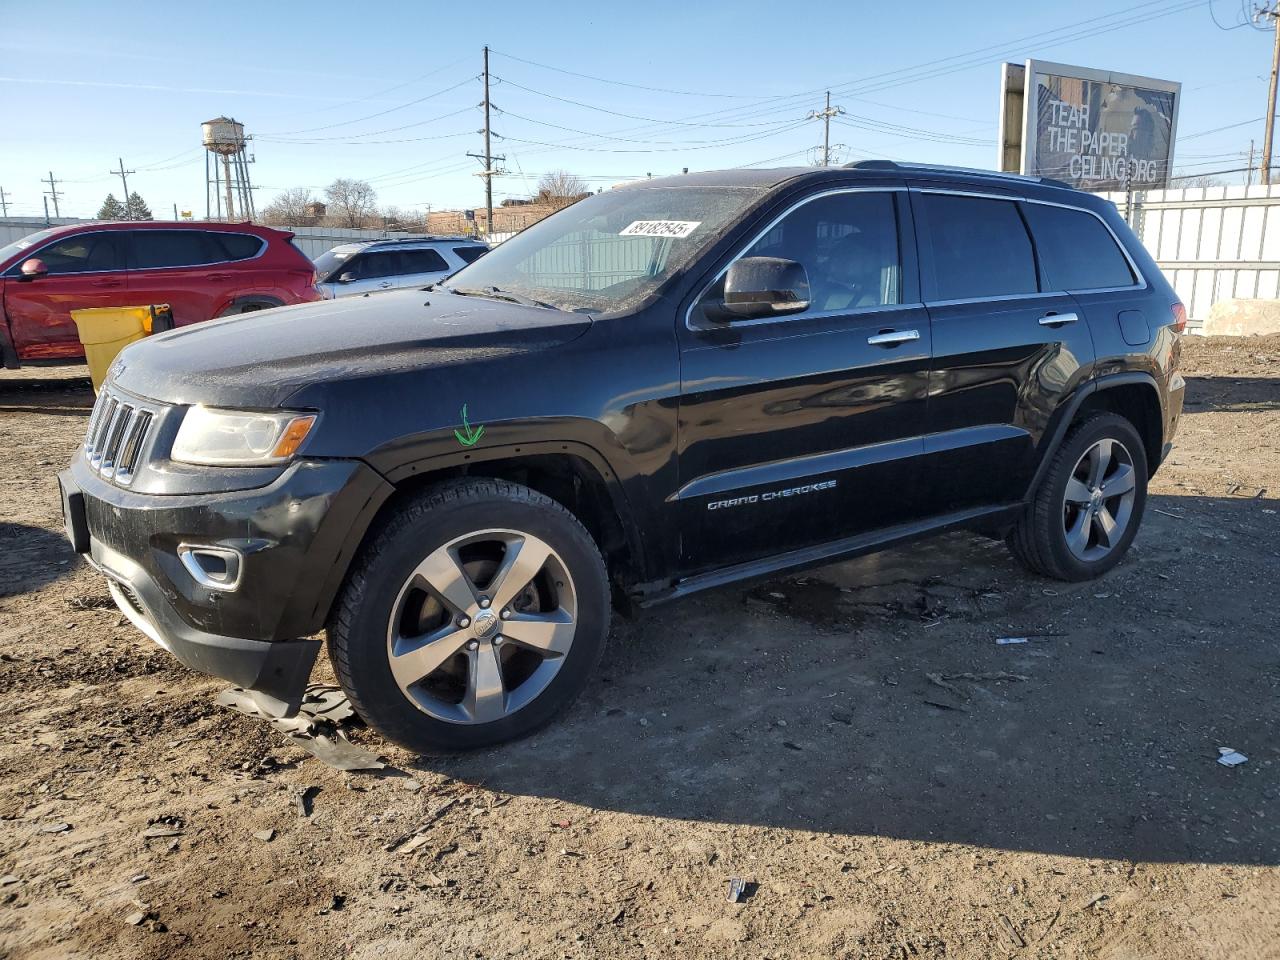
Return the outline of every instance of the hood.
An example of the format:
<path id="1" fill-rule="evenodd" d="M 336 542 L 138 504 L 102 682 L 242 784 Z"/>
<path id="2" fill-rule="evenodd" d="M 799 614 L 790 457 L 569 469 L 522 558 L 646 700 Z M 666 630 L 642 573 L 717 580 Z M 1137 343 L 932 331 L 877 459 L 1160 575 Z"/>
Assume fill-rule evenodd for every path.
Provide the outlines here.
<path id="1" fill-rule="evenodd" d="M 192 326 L 139 341 L 121 354 L 113 374 L 116 383 L 128 392 L 168 403 L 261 407 L 279 406 L 293 392 L 309 385 L 500 358 L 548 349 L 578 338 L 591 326 L 588 316 L 439 291 L 405 290 L 325 301 L 246 314 Z"/>

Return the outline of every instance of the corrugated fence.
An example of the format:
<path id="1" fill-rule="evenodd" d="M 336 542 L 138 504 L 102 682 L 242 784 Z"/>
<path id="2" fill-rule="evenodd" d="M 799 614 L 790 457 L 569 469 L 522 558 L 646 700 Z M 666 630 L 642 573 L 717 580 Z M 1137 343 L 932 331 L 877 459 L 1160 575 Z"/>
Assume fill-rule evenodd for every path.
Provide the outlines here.
<path id="1" fill-rule="evenodd" d="M 1199 326 L 1208 316 L 1212 304 L 1224 299 L 1280 299 L 1280 215 L 1270 212 L 1280 205 L 1280 185 L 1264 186 L 1231 186 L 1104 194 L 1120 210 L 1174 286 L 1186 307 L 1193 326 Z"/>

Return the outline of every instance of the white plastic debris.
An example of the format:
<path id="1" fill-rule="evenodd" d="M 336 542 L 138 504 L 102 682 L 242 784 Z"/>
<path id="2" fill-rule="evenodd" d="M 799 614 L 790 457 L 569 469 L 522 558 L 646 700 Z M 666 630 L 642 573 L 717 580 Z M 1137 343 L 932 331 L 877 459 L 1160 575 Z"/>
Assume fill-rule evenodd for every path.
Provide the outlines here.
<path id="1" fill-rule="evenodd" d="M 1229 747 L 1219 747 L 1219 756 L 1216 761 L 1223 766 L 1232 767 L 1245 763 L 1248 758 L 1244 755 Z"/>
<path id="2" fill-rule="evenodd" d="M 996 644 L 1001 645 L 1022 644 L 1028 642 L 1029 638 L 1025 637 L 1002 637 L 995 640 Z"/>

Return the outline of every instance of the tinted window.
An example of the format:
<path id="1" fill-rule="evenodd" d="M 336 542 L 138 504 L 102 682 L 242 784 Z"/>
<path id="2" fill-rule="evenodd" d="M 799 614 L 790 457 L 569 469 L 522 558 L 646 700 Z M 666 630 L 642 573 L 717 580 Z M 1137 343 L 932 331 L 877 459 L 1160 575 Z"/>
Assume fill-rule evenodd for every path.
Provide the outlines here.
<path id="1" fill-rule="evenodd" d="M 188 266 L 207 264 L 223 259 L 223 254 L 210 244 L 205 233 L 195 230 L 131 230 L 132 255 L 131 264 L 134 269 L 141 269 Z"/>
<path id="2" fill-rule="evenodd" d="M 794 210 L 745 252 L 743 256 L 768 256 L 795 260 L 805 267 L 810 282 L 812 311 L 829 311 L 900 303 L 901 273 L 894 196 L 887 192 L 854 192 L 818 198 Z"/>
<path id="3" fill-rule="evenodd" d="M 924 193 L 921 198 L 926 212 L 936 286 L 934 297 L 941 300 L 996 297 L 1032 293 L 1038 290 L 1032 245 L 1016 205 L 1011 201 Z"/>
<path id="4" fill-rule="evenodd" d="M 448 264 L 437 250 L 429 249 L 399 250 L 401 261 L 400 274 L 413 274 L 435 272 L 445 272 L 449 270 Z"/>
<path id="5" fill-rule="evenodd" d="M 335 279 L 347 270 L 346 265 L 358 248 L 350 246 L 340 246 L 332 249 L 317 257 L 314 262 L 316 269 L 321 280 Z"/>
<path id="6" fill-rule="evenodd" d="M 394 276 L 400 273 L 399 266 L 399 258 L 396 252 L 389 251 L 364 254 L 352 261 L 345 272 L 351 272 L 355 274 L 357 279 L 374 279 Z"/>
<path id="7" fill-rule="evenodd" d="M 44 261 L 50 274 L 61 274 L 121 270 L 124 266 L 119 237 L 111 233 L 101 232 L 83 234 L 65 238 L 30 254 Z M 20 263 L 15 266 L 20 269 Z"/>
<path id="8" fill-rule="evenodd" d="M 230 261 L 244 260 L 256 257 L 263 245 L 263 241 L 259 238 L 251 235 L 211 232 L 206 235 L 208 241 L 221 260 Z"/>
<path id="9" fill-rule="evenodd" d="M 487 252 L 487 248 L 476 246 L 471 246 L 467 247 L 457 247 L 453 248 L 453 252 L 465 263 L 471 263 L 478 259 Z"/>
<path id="10" fill-rule="evenodd" d="M 1030 202 L 1024 206 L 1024 213 L 1034 235 L 1046 290 L 1082 290 L 1133 285 L 1135 280 L 1129 265 L 1110 232 L 1099 219 L 1090 213 Z"/>

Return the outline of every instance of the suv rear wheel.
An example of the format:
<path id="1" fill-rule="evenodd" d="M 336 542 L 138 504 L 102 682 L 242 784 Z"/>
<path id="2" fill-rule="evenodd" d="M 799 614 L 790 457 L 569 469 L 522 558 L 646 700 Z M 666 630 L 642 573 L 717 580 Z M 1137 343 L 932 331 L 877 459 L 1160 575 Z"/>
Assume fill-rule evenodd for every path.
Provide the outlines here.
<path id="1" fill-rule="evenodd" d="M 1122 560 L 1137 533 L 1145 504 L 1148 477 L 1145 445 L 1130 420 L 1113 413 L 1097 413 L 1073 426 L 1050 464 L 1027 509 L 1006 540 L 1012 553 L 1021 563 L 1034 572 L 1061 580 L 1078 581 L 1098 577 Z"/>
<path id="2" fill-rule="evenodd" d="M 541 727 L 578 695 L 602 654 L 609 622 L 609 595 L 604 563 L 592 539 L 575 517 L 555 501 L 525 487 L 499 480 L 471 479 L 438 486 L 393 516 L 366 548 L 341 595 L 329 627 L 329 650 L 338 678 L 361 717 L 386 736 L 414 750 L 472 748 L 519 737 Z"/>

